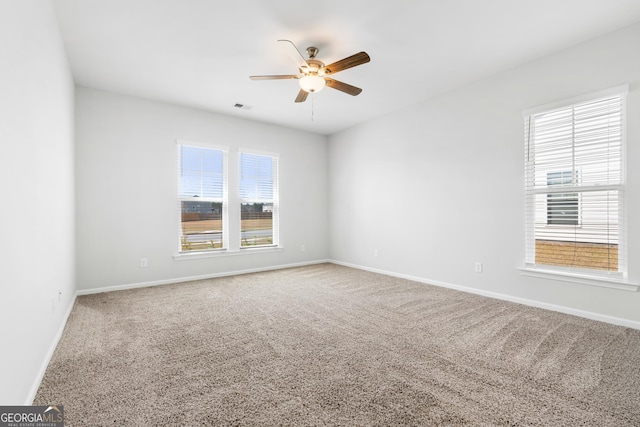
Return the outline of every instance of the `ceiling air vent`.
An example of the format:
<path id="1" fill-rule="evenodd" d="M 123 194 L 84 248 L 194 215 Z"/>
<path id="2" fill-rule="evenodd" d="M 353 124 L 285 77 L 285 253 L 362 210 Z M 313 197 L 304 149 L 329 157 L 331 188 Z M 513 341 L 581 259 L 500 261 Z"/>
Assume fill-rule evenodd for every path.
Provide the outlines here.
<path id="1" fill-rule="evenodd" d="M 253 107 L 250 105 L 248 105 L 240 103 L 237 103 L 233 106 L 236 108 L 247 110 L 249 110 Z"/>

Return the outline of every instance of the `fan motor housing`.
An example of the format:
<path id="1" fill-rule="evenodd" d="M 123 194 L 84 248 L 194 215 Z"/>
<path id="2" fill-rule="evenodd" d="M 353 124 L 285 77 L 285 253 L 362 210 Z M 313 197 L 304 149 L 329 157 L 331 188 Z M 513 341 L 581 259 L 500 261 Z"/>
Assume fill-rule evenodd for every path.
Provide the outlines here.
<path id="1" fill-rule="evenodd" d="M 310 70 L 312 73 L 316 73 L 321 69 L 324 67 L 324 63 L 318 60 L 312 59 L 305 60 L 309 66 Z"/>

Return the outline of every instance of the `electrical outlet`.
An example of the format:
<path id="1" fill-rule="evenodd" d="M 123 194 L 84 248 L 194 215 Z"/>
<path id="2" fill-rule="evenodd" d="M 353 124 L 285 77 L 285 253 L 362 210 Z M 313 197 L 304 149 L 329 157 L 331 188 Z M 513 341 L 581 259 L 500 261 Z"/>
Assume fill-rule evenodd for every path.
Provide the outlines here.
<path id="1" fill-rule="evenodd" d="M 378 257 L 379 255 L 379 251 L 378 249 L 374 249 L 374 257 Z"/>
<path id="2" fill-rule="evenodd" d="M 141 258 L 140 261 L 140 266 L 141 268 L 145 268 L 148 267 L 148 262 L 147 258 Z"/>
<path id="3" fill-rule="evenodd" d="M 482 262 L 475 262 L 474 266 L 475 270 L 475 272 L 480 273 L 484 272 L 483 271 L 483 267 Z"/>

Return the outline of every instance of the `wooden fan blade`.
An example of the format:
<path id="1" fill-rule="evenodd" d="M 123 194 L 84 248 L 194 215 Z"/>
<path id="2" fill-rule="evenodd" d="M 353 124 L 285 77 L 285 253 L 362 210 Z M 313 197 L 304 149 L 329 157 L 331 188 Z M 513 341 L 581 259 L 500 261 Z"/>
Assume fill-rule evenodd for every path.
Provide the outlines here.
<path id="1" fill-rule="evenodd" d="M 362 91 L 362 89 L 342 82 L 333 79 L 325 78 L 326 84 L 327 86 L 351 95 L 355 96 L 359 95 Z"/>
<path id="2" fill-rule="evenodd" d="M 290 58 L 292 59 L 298 68 L 302 71 L 308 70 L 308 64 L 303 56 L 296 47 L 292 41 L 283 39 L 278 41 L 285 49 Z"/>
<path id="3" fill-rule="evenodd" d="M 323 70 L 325 74 L 332 74 L 366 63 L 370 61 L 369 55 L 365 52 L 360 52 L 326 66 L 325 66 Z"/>
<path id="4" fill-rule="evenodd" d="M 305 102 L 307 98 L 308 94 L 309 93 L 303 90 L 301 88 L 295 100 L 296 103 L 303 102 Z"/>
<path id="5" fill-rule="evenodd" d="M 284 79 L 296 79 L 300 77 L 297 75 L 262 75 L 260 76 L 250 76 L 249 78 L 252 80 L 265 80 Z"/>

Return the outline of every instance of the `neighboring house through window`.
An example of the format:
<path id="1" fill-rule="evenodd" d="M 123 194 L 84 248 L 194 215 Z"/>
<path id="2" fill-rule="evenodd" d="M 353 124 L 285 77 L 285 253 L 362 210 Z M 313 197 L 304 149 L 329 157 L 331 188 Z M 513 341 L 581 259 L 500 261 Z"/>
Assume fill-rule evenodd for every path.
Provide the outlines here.
<path id="1" fill-rule="evenodd" d="M 553 193 L 547 194 L 547 225 L 579 225 L 579 194 L 575 193 Z M 570 171 L 563 171 L 559 172 L 547 172 L 547 187 L 558 186 L 565 186 L 577 184 L 577 174 Z"/>

